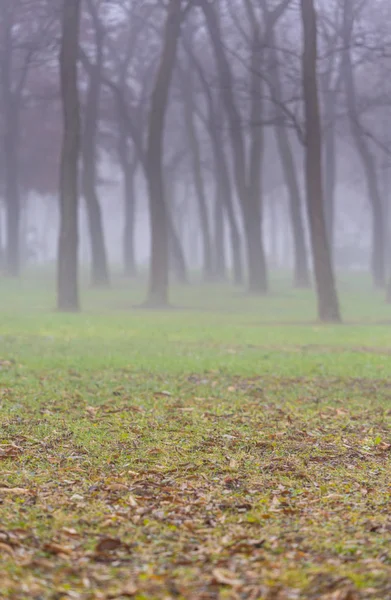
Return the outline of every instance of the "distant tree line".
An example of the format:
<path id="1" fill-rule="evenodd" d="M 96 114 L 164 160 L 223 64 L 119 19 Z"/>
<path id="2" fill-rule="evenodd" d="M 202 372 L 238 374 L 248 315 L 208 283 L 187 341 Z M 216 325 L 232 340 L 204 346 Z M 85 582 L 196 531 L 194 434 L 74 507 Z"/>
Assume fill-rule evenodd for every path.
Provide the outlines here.
<path id="1" fill-rule="evenodd" d="M 391 7 L 388 0 L 79 0 L 0 0 L 0 187 L 5 236 L 0 242 L 4 275 L 20 275 L 24 244 L 22 222 L 29 192 L 58 195 L 60 220 L 58 254 L 58 307 L 63 310 L 78 310 L 79 206 L 84 203 L 88 222 L 92 285 L 110 286 L 110 269 L 101 204 L 100 174 L 103 157 L 110 157 L 122 173 L 123 209 L 122 245 L 124 275 L 135 278 L 138 271 L 135 247 L 137 205 L 147 199 L 151 238 L 148 294 L 145 305 L 162 308 L 169 304 L 170 273 L 184 285 L 190 281 L 185 220 L 194 217 L 202 249 L 202 279 L 206 282 L 229 281 L 253 294 L 268 294 L 271 263 L 265 244 L 265 213 L 289 226 L 293 255 L 293 284 L 296 288 L 315 286 L 320 321 L 341 321 L 335 276 L 336 211 L 345 203 L 336 186 L 347 178 L 348 163 L 359 165 L 370 217 L 371 249 L 370 269 L 375 287 L 387 289 L 387 299 L 391 302 L 390 263 L 390 195 L 385 174 L 391 163 L 391 82 Z M 283 210 L 276 211 L 273 187 L 284 188 L 287 200 Z"/>

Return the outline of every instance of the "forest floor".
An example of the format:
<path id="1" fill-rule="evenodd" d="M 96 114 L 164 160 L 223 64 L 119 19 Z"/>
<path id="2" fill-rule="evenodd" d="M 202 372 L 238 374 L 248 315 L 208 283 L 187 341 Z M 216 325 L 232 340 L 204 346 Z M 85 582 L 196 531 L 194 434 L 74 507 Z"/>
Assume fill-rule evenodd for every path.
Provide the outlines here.
<path id="1" fill-rule="evenodd" d="M 342 291 L 346 325 L 325 327 L 315 324 L 312 293 L 292 291 L 280 281 L 270 298 L 248 298 L 227 288 L 176 290 L 173 297 L 182 309 L 163 313 L 130 309 L 143 295 L 122 285 L 117 291 L 85 292 L 83 300 L 85 311 L 77 315 L 60 315 L 51 310 L 52 295 L 38 283 L 14 283 L 1 293 L 0 325 L 0 598 L 46 600 L 171 599 L 311 599 L 346 600 L 391 598 L 391 308 L 377 295 L 351 280 Z"/>

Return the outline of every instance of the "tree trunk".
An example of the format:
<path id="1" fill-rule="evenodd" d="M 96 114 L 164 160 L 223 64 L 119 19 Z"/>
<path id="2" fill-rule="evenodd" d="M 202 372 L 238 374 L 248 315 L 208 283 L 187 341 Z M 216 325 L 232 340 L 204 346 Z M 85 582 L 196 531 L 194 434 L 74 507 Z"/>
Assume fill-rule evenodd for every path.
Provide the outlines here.
<path id="1" fill-rule="evenodd" d="M 169 239 L 169 261 L 171 269 L 175 275 L 178 283 L 185 285 L 188 284 L 187 265 L 179 233 L 182 228 L 179 220 L 180 214 L 177 202 L 177 191 L 175 183 L 176 177 L 174 167 L 165 171 L 165 187 L 167 214 L 168 231 Z M 173 215 L 173 211 L 178 219 L 176 224 Z"/>
<path id="2" fill-rule="evenodd" d="M 57 304 L 60 311 L 77 311 L 79 307 L 78 278 L 78 161 L 80 150 L 80 110 L 77 77 L 77 69 L 79 42 L 80 14 L 81 0 L 63 0 L 62 19 L 62 35 L 60 57 L 61 96 L 62 97 L 64 130 L 63 137 L 60 176 L 60 228 L 58 256 Z"/>
<path id="3" fill-rule="evenodd" d="M 221 133 L 223 123 L 218 114 L 214 109 L 211 95 L 208 102 L 209 106 L 208 130 L 211 140 L 214 159 L 214 169 L 220 201 L 225 209 L 228 222 L 230 236 L 232 255 L 234 284 L 238 286 L 243 285 L 244 279 L 243 257 L 241 236 L 235 212 L 234 201 L 225 151 L 224 144 Z"/>
<path id="4" fill-rule="evenodd" d="M 285 127 L 277 125 L 275 128 L 276 141 L 282 167 L 289 200 L 289 206 L 292 234 L 294 246 L 294 266 L 293 281 L 294 287 L 301 288 L 308 288 L 310 285 L 310 275 L 307 251 L 305 241 L 305 231 L 302 213 L 302 202 L 296 168 L 289 135 Z M 280 77 L 279 60 L 276 53 L 273 49 L 276 45 L 276 37 L 274 33 L 273 27 L 269 27 L 270 51 L 270 72 L 273 74 L 271 82 L 272 90 L 275 100 L 279 103 L 283 103 L 283 95 Z"/>
<path id="5" fill-rule="evenodd" d="M 335 123 L 335 110 L 336 98 L 333 97 L 326 100 L 326 121 L 328 128 L 326 132 L 324 145 L 325 151 L 325 171 L 324 175 L 325 205 L 325 217 L 329 243 L 331 253 L 333 256 L 334 242 L 335 218 L 335 200 L 336 174 L 336 146 Z"/>
<path id="6" fill-rule="evenodd" d="M 85 199 L 90 239 L 92 268 L 91 277 L 92 285 L 105 287 L 109 285 L 109 276 L 107 254 L 105 244 L 101 209 L 97 193 L 97 138 L 99 105 L 100 99 L 103 43 L 102 36 L 96 31 L 96 64 L 92 66 L 89 75 L 89 84 L 84 115 L 84 124 L 82 150 L 83 158 L 82 183 L 83 194 Z"/>
<path id="7" fill-rule="evenodd" d="M 118 156 L 122 174 L 123 203 L 124 211 L 123 246 L 123 263 L 124 275 L 127 277 L 133 277 L 137 276 L 137 266 L 135 252 L 135 226 L 136 208 L 134 184 L 135 175 L 137 167 L 136 158 L 132 165 L 129 159 L 128 138 L 126 130 L 124 128 L 119 116 L 119 127 Z"/>
<path id="8" fill-rule="evenodd" d="M 6 275 L 13 277 L 19 276 L 20 272 L 20 229 L 21 207 L 18 174 L 18 135 L 16 123 L 12 123 L 17 117 L 13 113 L 14 109 L 10 107 L 8 119 L 6 119 L 5 148 L 5 185 L 6 227 L 5 270 Z"/>
<path id="9" fill-rule="evenodd" d="M 188 140 L 191 154 L 193 173 L 193 177 L 198 207 L 203 253 L 203 259 L 202 276 L 204 281 L 211 281 L 214 275 L 212 245 L 207 201 L 203 176 L 199 143 L 194 118 L 194 112 L 192 82 L 190 76 L 185 77 L 181 71 L 181 80 L 184 120 Z"/>
<path id="10" fill-rule="evenodd" d="M 386 290 L 386 300 L 387 304 L 391 304 L 391 277 L 389 277 Z"/>
<path id="11" fill-rule="evenodd" d="M 239 286 L 243 285 L 244 279 L 244 271 L 243 262 L 242 243 L 241 236 L 235 212 L 233 197 L 230 181 L 228 167 L 221 139 L 212 132 L 215 128 L 211 128 L 211 132 L 216 172 L 216 184 L 219 188 L 220 201 L 224 206 L 226 213 L 228 222 L 232 253 L 233 275 L 233 280 L 235 285 Z"/>
<path id="12" fill-rule="evenodd" d="M 262 44 L 256 27 L 253 35 L 251 65 L 252 69 L 251 82 L 251 112 L 250 121 L 252 125 L 250 139 L 250 149 L 247 190 L 244 212 L 245 229 L 248 236 L 247 244 L 248 250 L 249 293 L 268 293 L 268 279 L 266 259 L 263 238 L 263 204 L 261 182 L 261 176 L 263 156 L 263 128 L 257 125 L 261 118 L 262 110 L 262 80 L 258 73 L 259 66 L 259 49 Z"/>
<path id="13" fill-rule="evenodd" d="M 271 197 L 269 202 L 270 214 L 270 261 L 272 268 L 279 268 L 279 262 L 278 239 L 278 226 L 277 203 L 275 197 Z"/>
<path id="14" fill-rule="evenodd" d="M 12 28 L 14 24 L 9 7 L 4 6 L 2 17 L 4 21 L 3 41 L 4 47 L 1 57 L 1 87 L 4 115 L 4 133 L 3 137 L 4 143 L 3 151 L 4 159 L 4 183 L 6 218 L 5 274 L 13 278 L 20 275 L 20 224 L 21 208 L 19 184 L 18 161 L 20 93 L 13 90 L 12 79 Z"/>
<path id="15" fill-rule="evenodd" d="M 248 289 L 250 294 L 267 293 L 267 280 L 265 279 L 266 271 L 266 261 L 263 246 L 260 239 L 260 213 L 259 208 L 255 205 L 248 203 L 244 215 L 244 224 L 247 251 L 249 276 Z"/>
<path id="16" fill-rule="evenodd" d="M 301 0 L 301 11 L 303 26 L 303 87 L 305 110 L 306 136 L 306 195 L 308 215 L 310 227 L 318 305 L 318 318 L 324 322 L 340 322 L 341 318 L 326 228 L 324 213 L 321 146 L 321 129 L 319 109 L 317 74 L 317 21 L 313 0 Z"/>
<path id="17" fill-rule="evenodd" d="M 224 150 L 224 141 L 221 134 L 223 127 L 223 118 L 220 109 L 215 107 L 215 103 L 212 95 L 210 86 L 204 75 L 202 67 L 196 58 L 190 47 L 186 43 L 185 38 L 183 41 L 185 49 L 197 71 L 204 91 L 207 102 L 208 110 L 207 131 L 210 135 L 214 160 L 214 171 L 216 179 L 216 185 L 220 191 L 220 197 L 225 209 L 228 222 L 230 235 L 233 265 L 233 277 L 235 285 L 242 285 L 244 280 L 244 274 L 241 237 L 234 206 L 234 201 L 225 151 Z"/>
<path id="18" fill-rule="evenodd" d="M 171 215 L 168 215 L 169 243 L 172 267 L 178 282 L 183 285 L 187 285 L 189 282 L 188 278 L 186 260 L 180 238 L 177 232 Z"/>
<path id="19" fill-rule="evenodd" d="M 255 178 L 260 177 L 260 164 L 254 160 L 257 155 L 260 162 L 260 131 L 253 133 L 252 161 L 249 170 L 249 186 L 247 180 L 245 150 L 240 113 L 237 108 L 233 92 L 234 88 L 232 75 L 228 60 L 222 43 L 220 27 L 213 6 L 205 0 L 201 3 L 218 67 L 220 85 L 223 92 L 222 97 L 230 125 L 229 129 L 233 154 L 234 180 L 242 212 L 246 242 L 249 277 L 249 291 L 255 293 L 264 293 L 267 289 L 266 263 L 263 245 L 261 241 L 260 182 L 254 188 Z M 252 95 L 252 118 L 254 116 L 256 105 L 260 100 Z M 253 84 L 260 85 L 255 79 L 261 80 L 257 74 L 258 63 L 253 78 Z M 257 111 L 255 119 L 259 120 L 260 116 Z"/>
<path id="20" fill-rule="evenodd" d="M 286 188 L 288 193 L 291 226 L 294 245 L 294 272 L 293 281 L 294 287 L 301 288 L 306 288 L 310 287 L 310 277 L 307 252 L 305 241 L 305 233 L 302 212 L 302 207 L 300 190 L 292 151 L 288 134 L 284 127 L 277 126 L 275 130 L 276 133 L 277 143 L 284 174 Z"/>
<path id="21" fill-rule="evenodd" d="M 361 128 L 357 107 L 355 83 L 350 51 L 351 39 L 351 30 L 353 26 L 354 18 L 350 0 L 344 0 L 344 48 L 342 64 L 347 103 L 352 135 L 362 163 L 367 182 L 367 189 L 372 211 L 372 246 L 371 269 L 374 285 L 378 287 L 384 287 L 386 278 L 385 257 L 385 227 L 384 210 L 377 177 L 376 162 Z"/>
<path id="22" fill-rule="evenodd" d="M 129 166 L 123 173 L 124 217 L 123 242 L 123 252 L 124 274 L 128 277 L 137 277 L 137 266 L 135 252 L 135 222 L 136 210 L 134 184 L 134 174 Z"/>
<path id="23" fill-rule="evenodd" d="M 149 287 L 146 305 L 153 307 L 166 307 L 168 303 L 168 267 L 169 263 L 167 211 L 165 201 L 162 155 L 163 149 L 164 125 L 170 85 L 174 68 L 181 23 L 181 0 L 170 0 L 164 34 L 162 54 L 151 99 L 146 157 L 146 164 L 151 230 L 151 257 L 149 283 Z"/>
<path id="24" fill-rule="evenodd" d="M 214 266 L 214 276 L 219 281 L 225 281 L 227 277 L 226 249 L 225 248 L 225 221 L 224 206 L 221 197 L 221 190 L 216 186 L 216 193 L 214 207 L 214 258 L 213 262 Z"/>

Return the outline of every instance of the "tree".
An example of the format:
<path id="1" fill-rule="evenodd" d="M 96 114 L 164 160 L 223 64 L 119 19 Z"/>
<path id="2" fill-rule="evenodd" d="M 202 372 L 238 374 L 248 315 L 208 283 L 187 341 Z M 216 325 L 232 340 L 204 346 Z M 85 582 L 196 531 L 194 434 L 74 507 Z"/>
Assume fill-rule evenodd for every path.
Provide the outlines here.
<path id="1" fill-rule="evenodd" d="M 301 0 L 301 13 L 303 28 L 303 53 L 302 57 L 304 106 L 305 112 L 305 136 L 306 140 L 305 153 L 306 199 L 311 238 L 318 305 L 318 318 L 324 322 L 340 322 L 341 318 L 325 221 L 322 174 L 321 137 L 321 128 L 318 93 L 317 70 L 317 20 L 314 5 L 314 0 Z"/>
<path id="2" fill-rule="evenodd" d="M 77 69 L 79 50 L 79 41 L 81 0 L 63 0 L 62 15 L 62 34 L 60 56 L 60 68 L 61 94 L 63 110 L 63 136 L 60 175 L 60 228 L 58 252 L 58 277 L 57 300 L 58 309 L 64 311 L 77 311 L 79 307 L 78 276 L 78 162 L 80 151 L 80 112 Z"/>
<path id="3" fill-rule="evenodd" d="M 207 79 L 202 63 L 196 56 L 192 46 L 183 35 L 182 40 L 183 46 L 190 59 L 192 67 L 196 70 L 204 94 L 207 110 L 207 114 L 204 120 L 205 128 L 210 138 L 211 149 L 213 156 L 213 167 L 216 183 L 216 198 L 215 211 L 220 215 L 224 208 L 227 219 L 231 242 L 233 277 L 234 285 L 242 285 L 244 281 L 241 235 L 234 204 L 234 195 L 230 179 L 229 168 L 223 133 L 224 115 L 220 109 L 220 105 L 222 102 L 221 93 L 213 94 L 213 87 Z M 217 230 L 219 226 L 217 213 L 215 219 L 216 253 L 215 264 L 218 272 L 224 268 L 219 263 L 223 256 L 222 249 L 217 249 L 220 234 Z M 217 206 L 218 200 L 222 204 L 221 208 Z"/>
<path id="4" fill-rule="evenodd" d="M 234 95 L 234 80 L 222 38 L 220 25 L 214 7 L 207 0 L 202 0 L 202 7 L 215 56 L 224 107 L 228 118 L 234 164 L 234 181 L 242 212 L 246 243 L 249 278 L 248 288 L 251 293 L 265 293 L 267 289 L 267 281 L 265 255 L 261 238 L 260 189 L 260 162 L 262 150 L 262 135 L 259 128 L 254 128 L 251 143 L 251 158 L 246 165 L 246 157 L 244 135 L 240 113 Z M 261 100 L 259 95 L 260 80 L 256 75 L 252 77 L 251 111 L 253 119 L 259 120 L 260 116 L 258 112 Z M 254 32 L 252 60 L 256 58 L 257 32 Z"/>
<path id="5" fill-rule="evenodd" d="M 4 165 L 4 193 L 6 213 L 6 229 L 5 270 L 6 274 L 13 277 L 19 275 L 21 259 L 20 226 L 22 207 L 22 201 L 20 175 L 21 136 L 22 132 L 21 115 L 26 93 L 29 74 L 36 61 L 37 57 L 45 48 L 51 33 L 51 22 L 46 12 L 45 0 L 35 0 L 33 9 L 30 0 L 6 0 L 1 3 L 0 16 L 0 93 L 3 117 L 1 142 L 2 158 Z"/>
<path id="6" fill-rule="evenodd" d="M 91 255 L 92 269 L 91 278 L 93 286 L 109 286 L 109 275 L 107 255 L 105 243 L 101 209 L 97 192 L 97 138 L 98 134 L 100 99 L 102 82 L 104 40 L 104 30 L 101 24 L 98 12 L 93 1 L 89 0 L 88 7 L 92 22 L 95 46 L 95 62 L 89 65 L 88 74 L 88 84 L 84 109 L 84 113 L 82 153 L 83 160 L 82 179 L 82 189 L 86 204 L 91 247 Z"/>
<path id="7" fill-rule="evenodd" d="M 305 288 L 310 286 L 310 277 L 307 252 L 305 240 L 305 231 L 302 214 L 302 202 L 298 175 L 289 133 L 283 118 L 281 122 L 277 122 L 274 128 L 277 145 L 289 199 L 290 217 L 294 247 L 294 266 L 293 281 L 294 287 Z M 276 50 L 277 42 L 272 21 L 268 26 L 269 46 L 269 84 L 272 96 L 272 100 L 276 105 L 279 117 L 285 117 L 282 108 L 284 102 L 278 54 Z M 266 15 L 267 23 L 270 19 L 270 13 L 264 8 Z"/>
<path id="8" fill-rule="evenodd" d="M 194 87 L 192 74 L 187 65 L 187 69 L 179 69 L 182 101 L 183 105 L 183 117 L 185 130 L 187 135 L 187 139 L 190 149 L 195 191 L 198 205 L 199 218 L 201 230 L 203 253 L 203 262 L 202 275 L 205 282 L 213 280 L 214 276 L 214 270 L 212 250 L 212 244 L 208 208 L 207 195 L 205 187 L 205 179 L 202 167 L 201 153 L 194 116 Z"/>
<path id="9" fill-rule="evenodd" d="M 146 157 L 146 168 L 151 231 L 151 252 L 149 282 L 149 287 L 146 305 L 150 307 L 166 307 L 168 303 L 169 235 L 163 171 L 163 143 L 165 118 L 171 81 L 174 68 L 182 18 L 181 5 L 181 0 L 170 0 L 166 20 L 161 58 L 156 77 L 150 105 Z"/>
<path id="10" fill-rule="evenodd" d="M 385 260 L 385 237 L 386 231 L 385 227 L 384 210 L 378 179 L 375 156 L 371 150 L 368 139 L 363 133 L 357 103 L 357 94 L 350 47 L 353 39 L 352 32 L 354 26 L 355 16 L 353 0 L 344 0 L 343 9 L 343 32 L 342 36 L 344 49 L 342 61 L 342 68 L 348 114 L 352 136 L 361 160 L 367 183 L 368 195 L 372 210 L 372 246 L 371 269 L 375 286 L 384 288 L 386 279 Z"/>

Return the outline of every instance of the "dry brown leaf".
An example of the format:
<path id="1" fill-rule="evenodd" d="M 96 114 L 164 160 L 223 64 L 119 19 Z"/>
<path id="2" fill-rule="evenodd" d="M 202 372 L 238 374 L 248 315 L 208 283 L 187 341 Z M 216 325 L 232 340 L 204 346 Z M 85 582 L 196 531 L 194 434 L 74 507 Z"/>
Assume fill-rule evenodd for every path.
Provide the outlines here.
<path id="1" fill-rule="evenodd" d="M 9 554 L 9 555 L 14 557 L 15 555 L 14 551 L 11 546 L 2 542 L 0 542 L 0 554 L 3 553 Z"/>
<path id="2" fill-rule="evenodd" d="M 100 540 L 97 545 L 95 549 L 98 553 L 102 552 L 113 551 L 117 549 L 123 545 L 120 539 L 112 538 L 107 537 Z"/>
<path id="3" fill-rule="evenodd" d="M 340 590 L 337 590 L 328 594 L 322 595 L 321 598 L 325 600 L 358 600 L 358 596 L 354 590 L 350 589 L 344 589 Z"/>
<path id="4" fill-rule="evenodd" d="M 11 488 L 1 487 L 0 490 L 0 494 L 7 494 L 22 495 L 28 495 L 32 492 L 29 490 L 24 488 L 20 488 L 16 487 L 17 488 Z"/>
<path id="5" fill-rule="evenodd" d="M 236 575 L 230 571 L 226 569 L 215 568 L 212 573 L 215 581 L 220 584 L 227 585 L 233 587 L 239 587 L 244 583 L 239 579 L 237 579 Z"/>
<path id="6" fill-rule="evenodd" d="M 133 597 L 138 592 L 138 588 L 136 584 L 133 580 L 131 580 L 125 584 L 121 591 L 121 596 L 129 597 Z"/>
<path id="7" fill-rule="evenodd" d="M 22 453 L 22 448 L 13 444 L 8 444 L 4 445 L 0 445 L 0 459 L 15 458 L 21 455 Z"/>
<path id="8" fill-rule="evenodd" d="M 138 505 L 137 501 L 136 500 L 132 494 L 131 493 L 128 497 L 128 504 L 132 507 L 137 507 Z"/>
<path id="9" fill-rule="evenodd" d="M 69 547 L 60 545 L 60 544 L 53 542 L 48 543 L 44 544 L 43 549 L 47 552 L 57 555 L 65 555 L 69 556 L 73 553 L 73 549 Z"/>
<path id="10" fill-rule="evenodd" d="M 80 534 L 73 528 L 62 527 L 61 532 L 70 537 L 80 537 Z"/>

